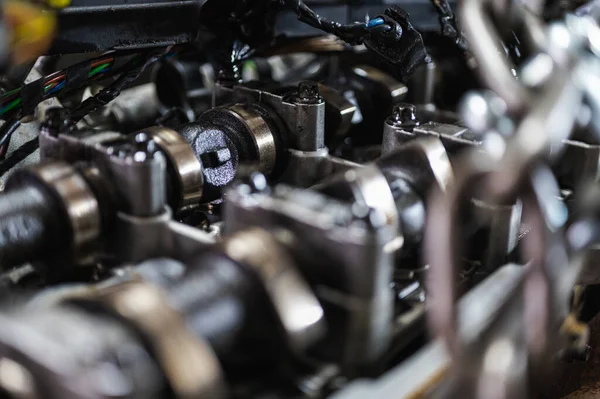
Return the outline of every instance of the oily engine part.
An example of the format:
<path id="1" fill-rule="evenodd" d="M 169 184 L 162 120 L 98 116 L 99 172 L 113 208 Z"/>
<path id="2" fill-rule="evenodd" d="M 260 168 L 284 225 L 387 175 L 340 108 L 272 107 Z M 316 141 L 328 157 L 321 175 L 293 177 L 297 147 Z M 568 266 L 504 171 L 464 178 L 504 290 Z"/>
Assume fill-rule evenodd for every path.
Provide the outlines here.
<path id="1" fill-rule="evenodd" d="M 591 381 L 598 310 L 600 219 L 600 2 L 501 3 L 484 0 L 414 2 L 406 1 L 234 0 L 136 1 L 47 1 L 0 5 L 0 180 L 0 396 L 12 398 L 87 399 L 173 399 L 559 398 L 579 389 L 572 376 Z"/>

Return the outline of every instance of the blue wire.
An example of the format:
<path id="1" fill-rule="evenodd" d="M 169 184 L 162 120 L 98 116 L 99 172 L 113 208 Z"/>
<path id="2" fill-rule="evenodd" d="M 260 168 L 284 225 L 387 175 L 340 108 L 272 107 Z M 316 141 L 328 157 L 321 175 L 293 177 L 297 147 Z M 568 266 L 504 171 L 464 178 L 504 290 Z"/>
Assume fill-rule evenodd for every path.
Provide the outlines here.
<path id="1" fill-rule="evenodd" d="M 46 93 L 46 96 L 53 94 L 57 92 L 63 88 L 65 84 L 65 82 L 63 81 L 50 90 L 50 91 Z M 97 72 L 96 75 L 106 72 L 109 68 L 107 67 Z"/>
<path id="2" fill-rule="evenodd" d="M 380 17 L 369 20 L 366 24 L 366 28 L 372 28 L 381 25 L 385 22 L 383 18 Z"/>
<path id="3" fill-rule="evenodd" d="M 49 95 L 54 93 L 60 90 L 64 87 L 65 82 L 63 81 L 50 90 L 46 95 Z"/>
<path id="4" fill-rule="evenodd" d="M 1 108 L 0 109 L 0 115 L 4 114 L 4 113 L 10 104 L 9 102 L 9 104 Z"/>

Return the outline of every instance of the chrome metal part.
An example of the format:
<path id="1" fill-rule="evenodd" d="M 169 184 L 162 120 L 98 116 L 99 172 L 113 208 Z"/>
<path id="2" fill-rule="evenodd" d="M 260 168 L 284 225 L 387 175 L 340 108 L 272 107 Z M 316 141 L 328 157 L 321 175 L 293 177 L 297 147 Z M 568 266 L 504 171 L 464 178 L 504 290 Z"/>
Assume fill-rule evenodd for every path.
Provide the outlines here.
<path id="1" fill-rule="evenodd" d="M 453 168 L 448 157 L 448 153 L 441 140 L 434 138 L 423 138 L 411 141 L 391 152 L 385 155 L 377 161 L 378 166 L 383 169 L 389 169 L 390 173 L 403 175 L 409 181 L 419 190 L 427 191 L 433 187 L 437 187 L 442 191 L 446 191 L 453 183 Z"/>
<path id="2" fill-rule="evenodd" d="M 223 243 L 225 254 L 243 264 L 248 265 L 261 281 L 273 305 L 287 337 L 288 344 L 296 351 L 300 351 L 312 344 L 325 332 L 325 321 L 322 307 L 308 285 L 297 271 L 292 259 L 270 234 L 257 228 L 239 232 L 227 238 Z"/>
<path id="3" fill-rule="evenodd" d="M 259 170 L 264 173 L 269 174 L 272 172 L 276 162 L 277 153 L 275 139 L 268 125 L 259 114 L 238 104 L 229 107 L 229 110 L 240 119 L 251 133 L 258 154 Z"/>
<path id="4" fill-rule="evenodd" d="M 152 138 L 147 133 L 137 133 L 133 139 L 133 143 L 120 146 L 112 146 L 107 149 L 110 156 L 108 164 L 112 172 L 112 177 L 120 189 L 123 211 L 129 214 L 143 217 L 156 215 L 162 212 L 166 202 L 166 161 L 164 156 L 158 149 Z"/>
<path id="5" fill-rule="evenodd" d="M 163 151 L 169 162 L 172 166 L 176 174 L 179 185 L 178 202 L 183 206 L 194 204 L 199 202 L 202 197 L 203 180 L 202 165 L 190 147 L 177 132 L 171 129 L 162 127 L 152 127 L 144 130 L 156 143 L 159 148 Z"/>
<path id="6" fill-rule="evenodd" d="M 285 96 L 276 95 L 267 91 L 240 86 L 229 87 L 217 86 L 215 97 L 217 101 L 216 105 L 220 105 L 226 102 L 236 101 L 238 99 L 252 99 L 273 108 L 281 117 L 289 132 L 289 140 L 291 148 L 303 151 L 318 151 L 324 147 L 325 134 L 324 129 L 325 103 L 317 92 L 317 97 L 308 101 L 299 98 L 296 90 Z"/>
<path id="7" fill-rule="evenodd" d="M 454 369 L 451 356 L 442 340 L 436 340 L 428 344 L 404 363 L 389 372 L 382 378 L 375 381 L 359 380 L 350 384 L 331 398 L 334 399 L 350 399 L 368 397 L 376 397 L 387 398 L 396 397 L 404 399 L 422 397 L 426 397 L 435 393 Z M 503 308 L 504 304 L 511 299 L 507 294 L 522 282 L 525 276 L 526 268 L 520 265 L 509 264 L 500 268 L 461 299 L 458 305 L 459 318 L 460 322 L 459 329 L 462 341 L 467 344 L 474 345 L 483 332 L 491 328 L 494 321 L 494 315 Z"/>
<path id="8" fill-rule="evenodd" d="M 349 371 L 357 367 L 362 368 L 373 362 L 385 351 L 390 339 L 389 323 L 393 310 L 391 292 L 387 289 L 392 270 L 392 252 L 384 249 L 396 235 L 396 231 L 386 224 L 385 214 L 377 209 L 365 208 L 366 227 L 353 216 L 351 207 L 343 206 L 327 201 L 326 197 L 308 192 L 304 193 L 289 187 L 281 186 L 271 195 L 263 193 L 249 194 L 243 185 L 229 192 L 226 211 L 227 219 L 236 222 L 228 224 L 230 231 L 239 231 L 260 221 L 269 221 L 265 228 L 283 228 L 306 242 L 307 255 L 311 258 L 315 256 L 331 265 L 336 264 L 328 273 L 342 272 L 345 277 L 331 287 L 322 286 L 317 293 L 321 301 L 337 308 L 347 314 L 347 321 L 338 334 L 342 334 L 341 349 L 342 367 Z M 356 267 L 364 261 L 372 265 L 368 269 Z M 305 197 L 306 201 L 294 202 L 292 198 Z M 347 228 L 351 234 L 343 234 Z M 335 210 L 333 214 L 327 212 Z"/>

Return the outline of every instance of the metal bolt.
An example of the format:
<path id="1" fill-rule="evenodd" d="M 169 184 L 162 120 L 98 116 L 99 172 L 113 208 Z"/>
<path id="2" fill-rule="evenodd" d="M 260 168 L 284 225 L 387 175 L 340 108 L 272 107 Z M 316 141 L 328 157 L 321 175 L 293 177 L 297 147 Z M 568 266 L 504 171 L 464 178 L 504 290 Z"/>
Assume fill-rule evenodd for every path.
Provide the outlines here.
<path id="1" fill-rule="evenodd" d="M 46 111 L 45 119 L 40 128 L 47 134 L 54 136 L 67 131 L 71 128 L 72 124 L 69 113 L 67 110 L 61 107 L 52 107 Z"/>
<path id="2" fill-rule="evenodd" d="M 321 96 L 320 96 L 318 83 L 311 81 L 301 81 L 298 85 L 296 96 L 296 101 L 303 104 L 316 104 L 321 102 L 322 100 Z"/>
<path id="3" fill-rule="evenodd" d="M 236 185 L 238 190 L 242 193 L 247 194 L 263 192 L 268 192 L 269 188 L 267 180 L 264 174 L 256 171 L 253 171 L 249 173 L 244 173 L 243 167 L 238 175 L 238 179 Z"/>
<path id="4" fill-rule="evenodd" d="M 394 106 L 391 117 L 390 117 L 392 124 L 396 125 L 406 130 L 408 130 L 420 125 L 419 121 L 416 114 L 417 110 L 415 105 L 411 104 L 402 103 Z"/>
<path id="5" fill-rule="evenodd" d="M 148 134 L 141 132 L 135 135 L 133 140 L 132 147 L 131 151 L 134 162 L 145 162 L 153 157 L 153 156 L 158 150 L 156 144 L 152 138 Z"/>
<path id="6" fill-rule="evenodd" d="M 268 189 L 268 185 L 267 180 L 264 174 L 254 171 L 247 177 L 246 182 L 252 189 L 253 192 L 263 192 Z"/>

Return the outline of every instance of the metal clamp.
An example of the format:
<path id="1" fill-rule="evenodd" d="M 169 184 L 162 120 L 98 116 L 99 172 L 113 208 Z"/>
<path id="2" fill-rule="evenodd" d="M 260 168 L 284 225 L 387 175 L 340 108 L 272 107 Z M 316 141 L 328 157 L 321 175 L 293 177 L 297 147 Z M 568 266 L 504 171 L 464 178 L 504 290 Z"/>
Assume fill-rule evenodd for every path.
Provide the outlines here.
<path id="1" fill-rule="evenodd" d="M 305 349 L 324 333 L 324 312 L 314 293 L 295 267 L 293 261 L 278 243 L 274 237 L 266 231 L 258 228 L 253 228 L 236 233 L 223 243 L 224 252 L 232 259 L 242 264 L 249 266 L 261 282 L 287 335 L 287 340 L 292 349 L 298 351 Z"/>
<path id="2" fill-rule="evenodd" d="M 265 120 L 256 112 L 240 104 L 236 104 L 228 107 L 229 111 L 245 125 L 252 136 L 258 156 L 259 161 L 260 171 L 267 174 L 271 173 L 276 163 L 276 148 L 275 139 L 269 126 Z"/>
<path id="3" fill-rule="evenodd" d="M 144 130 L 156 143 L 163 152 L 175 170 L 180 184 L 180 205 L 183 206 L 198 203 L 202 196 L 204 181 L 202 170 L 202 165 L 196 156 L 189 144 L 175 131 L 171 129 L 157 126 L 148 128 Z"/>

